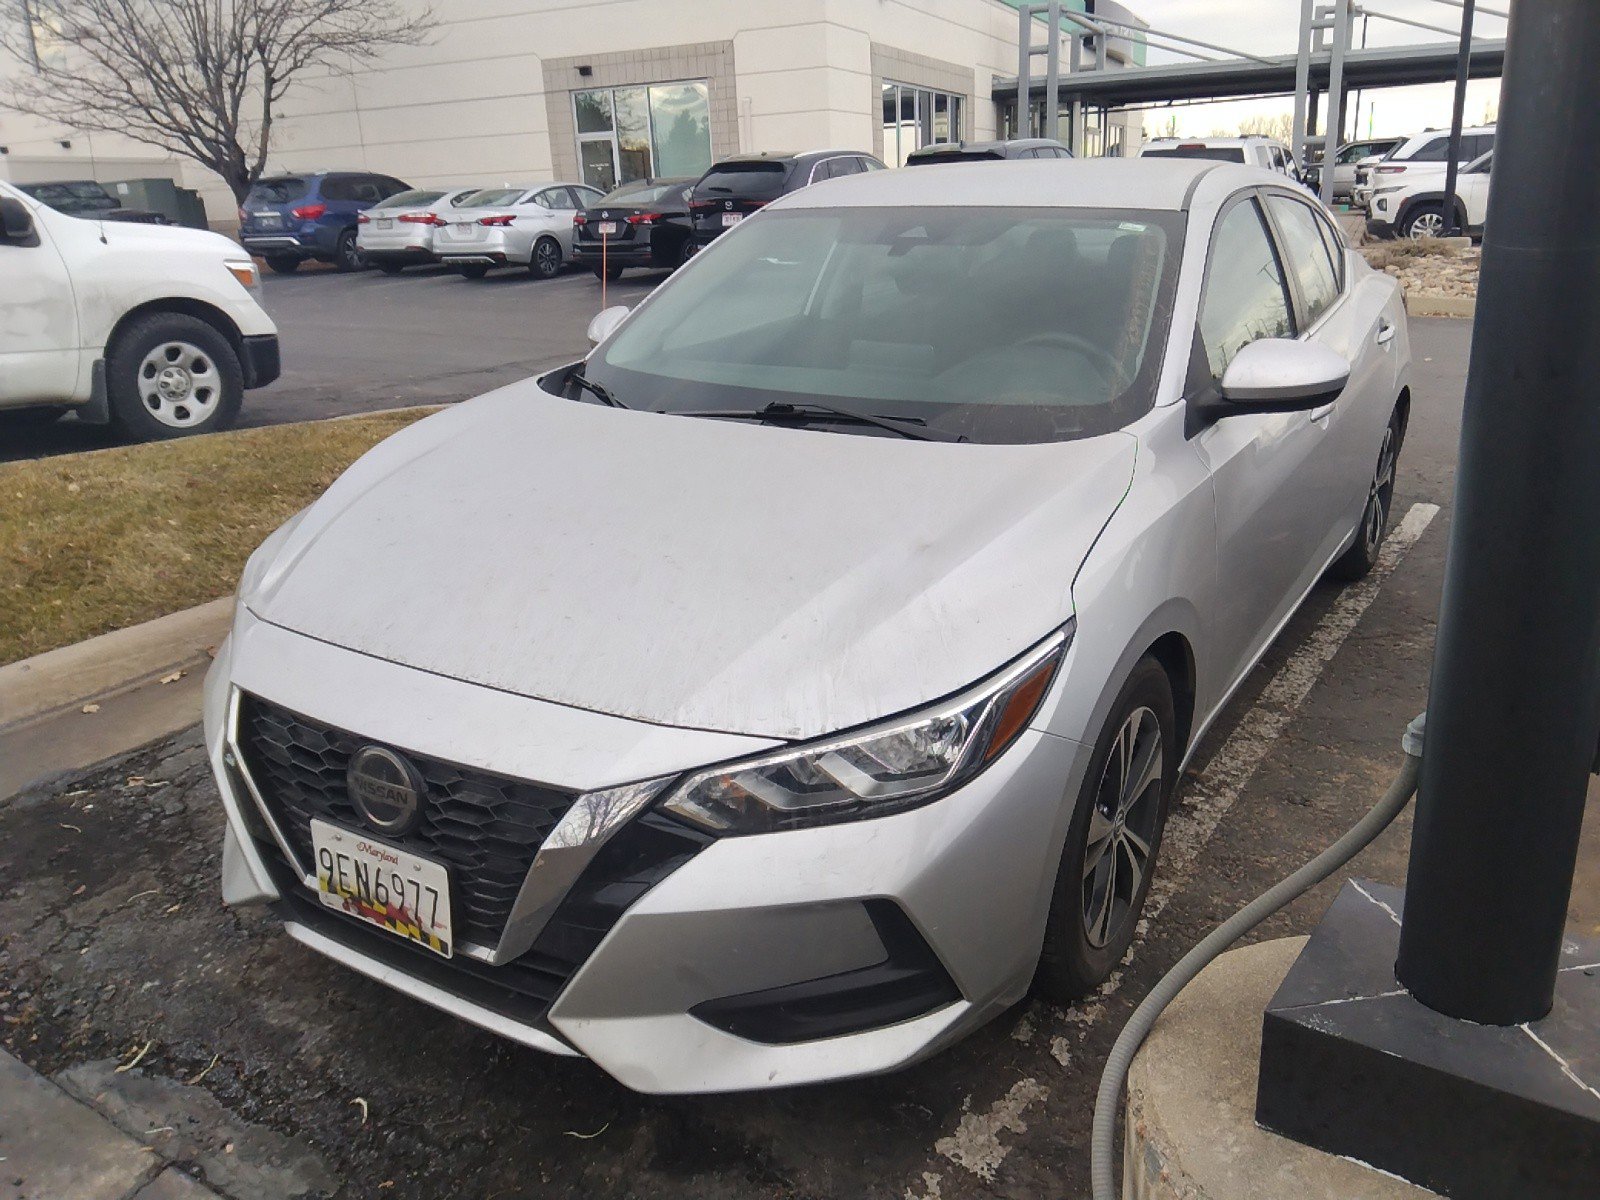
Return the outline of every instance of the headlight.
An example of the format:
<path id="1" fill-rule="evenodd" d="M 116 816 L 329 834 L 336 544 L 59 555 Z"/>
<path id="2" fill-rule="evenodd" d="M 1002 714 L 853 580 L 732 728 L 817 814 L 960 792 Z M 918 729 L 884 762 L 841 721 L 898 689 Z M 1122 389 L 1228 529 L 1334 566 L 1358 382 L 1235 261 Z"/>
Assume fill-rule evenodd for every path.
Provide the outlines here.
<path id="1" fill-rule="evenodd" d="M 701 772 L 682 781 L 661 804 L 668 812 L 718 834 L 752 834 L 887 815 L 927 803 L 971 780 L 1015 741 L 1039 707 L 1073 634 L 1071 623 L 992 677 L 946 701 L 848 734 Z"/>
<path id="2" fill-rule="evenodd" d="M 247 288 L 255 288 L 259 286 L 259 276 L 253 260 L 229 260 L 223 264 L 230 274 L 242 285 Z"/>
<path id="3" fill-rule="evenodd" d="M 1401 190 L 1405 185 L 1396 185 L 1392 186 L 1374 189 L 1374 195 L 1382 195 Z"/>

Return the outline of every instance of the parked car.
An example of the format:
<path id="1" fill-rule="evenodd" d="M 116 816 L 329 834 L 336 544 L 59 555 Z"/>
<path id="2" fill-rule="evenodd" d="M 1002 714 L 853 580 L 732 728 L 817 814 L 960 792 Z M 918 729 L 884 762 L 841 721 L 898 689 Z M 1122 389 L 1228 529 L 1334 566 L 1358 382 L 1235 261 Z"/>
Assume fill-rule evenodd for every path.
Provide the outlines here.
<path id="1" fill-rule="evenodd" d="M 218 234 L 173 226 L 88 222 L 66 215 L 15 187 L 0 185 L 0 428 L 47 423 L 71 410 L 83 422 L 112 425 L 128 439 L 160 439 L 227 428 L 237 416 L 245 390 L 269 384 L 280 374 L 277 329 L 257 301 L 258 274 L 255 264 L 237 244 Z"/>
<path id="2" fill-rule="evenodd" d="M 1256 135 L 1230 138 L 1158 138 L 1144 143 L 1138 151 L 1138 157 L 1163 158 L 1194 158 L 1258 166 L 1280 172 L 1298 180 L 1302 176 L 1293 154 L 1288 147 L 1274 139 Z"/>
<path id="3" fill-rule="evenodd" d="M 696 182 L 690 197 L 690 211 L 693 228 L 692 250 L 698 250 L 752 213 L 781 196 L 823 180 L 882 170 L 886 166 L 873 155 L 847 150 L 824 150 L 805 153 L 767 153 L 735 155 L 718 161 Z"/>
<path id="4" fill-rule="evenodd" d="M 293 938 L 388 986 L 536 1049 L 588 1057 L 629 1087 L 653 1093 L 769 1088 L 896 1069 L 946 1046 L 1039 988 L 1056 1003 L 1090 992 L 1121 963 L 1139 922 L 1178 776 L 1233 692 L 1325 570 L 1356 578 L 1372 569 L 1384 539 L 1407 414 L 1410 353 L 1399 285 L 1348 250 L 1325 209 L 1280 175 L 1210 162 L 1097 159 L 854 175 L 784 195 L 676 273 L 636 310 L 599 313 L 589 358 L 416 422 L 370 452 L 258 550 L 243 571 L 234 627 L 205 683 L 205 739 L 226 814 L 224 902 L 275 904 Z"/>
<path id="5" fill-rule="evenodd" d="M 1377 187 L 1398 184 L 1409 173 L 1444 174 L 1449 159 L 1450 131 L 1431 130 L 1402 141 L 1398 146 L 1375 161 L 1363 160 L 1358 164 L 1356 184 L 1353 189 L 1353 200 L 1357 208 L 1367 209 Z M 1464 166 L 1494 149 L 1495 126 L 1463 128 L 1458 153 L 1458 166 Z"/>
<path id="6" fill-rule="evenodd" d="M 126 208 L 99 183 L 91 180 L 62 181 L 15 184 L 18 189 L 64 214 L 105 221 L 119 221 L 152 224 L 171 224 L 165 213 Z"/>
<path id="7" fill-rule="evenodd" d="M 1340 146 L 1335 153 L 1331 196 L 1334 201 L 1350 201 L 1355 187 L 1358 163 L 1369 158 L 1379 158 L 1398 146 L 1403 139 L 1385 138 L 1350 142 Z M 1306 183 L 1315 191 L 1320 191 L 1322 166 L 1318 163 L 1306 168 Z"/>
<path id="8" fill-rule="evenodd" d="M 603 196 L 599 189 L 580 183 L 556 182 L 483 189 L 464 199 L 435 235 L 435 254 L 467 278 L 482 279 L 493 266 L 522 265 L 537 277 L 549 279 L 557 275 L 574 253 L 574 217 Z"/>
<path id="9" fill-rule="evenodd" d="M 480 188 L 470 187 L 450 189 L 410 189 L 391 196 L 359 214 L 357 220 L 357 247 L 364 260 L 387 274 L 399 274 L 406 266 L 435 262 L 434 236 L 437 229 L 445 225 L 452 212 Z"/>
<path id="10" fill-rule="evenodd" d="M 687 259 L 692 231 L 689 219 L 689 195 L 694 178 L 649 178 L 623 184 L 574 216 L 573 261 L 589 268 L 597 275 L 616 280 L 627 267 L 674 268 Z"/>
<path id="11" fill-rule="evenodd" d="M 241 243 L 254 254 L 260 255 L 275 273 L 292 273 L 307 259 L 333 263 L 343 273 L 365 267 L 358 243 L 358 214 L 394 194 L 408 190 L 408 185 L 386 175 L 352 171 L 321 171 L 259 179 L 252 187 L 239 211 Z"/>
<path id="12" fill-rule="evenodd" d="M 1371 198 L 1367 231 L 1377 237 L 1399 236 L 1413 239 L 1442 236 L 1447 226 L 1442 173 L 1413 173 L 1400 183 L 1381 185 Z M 1464 235 L 1481 238 L 1486 221 L 1493 155 L 1490 151 L 1457 173 L 1454 226 Z"/>
<path id="13" fill-rule="evenodd" d="M 1057 159 L 1073 157 L 1071 149 L 1057 140 L 1045 138 L 1023 138 L 1000 141 L 937 143 L 924 146 L 907 155 L 906 166 L 942 163 L 1023 159 Z"/>

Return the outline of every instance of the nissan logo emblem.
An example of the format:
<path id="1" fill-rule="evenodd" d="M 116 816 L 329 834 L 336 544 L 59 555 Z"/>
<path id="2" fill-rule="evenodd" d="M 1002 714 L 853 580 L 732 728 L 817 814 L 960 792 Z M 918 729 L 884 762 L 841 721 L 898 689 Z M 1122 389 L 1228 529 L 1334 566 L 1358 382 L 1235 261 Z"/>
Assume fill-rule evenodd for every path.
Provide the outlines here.
<path id="1" fill-rule="evenodd" d="M 425 784 L 415 766 L 398 754 L 382 746 L 366 745 L 356 751 L 347 767 L 346 779 L 349 798 L 366 823 L 377 832 L 398 836 L 406 834 L 416 827 L 421 818 Z"/>
<path id="2" fill-rule="evenodd" d="M 734 206 L 733 201 L 728 200 L 724 202 L 726 210 L 732 210 Z"/>

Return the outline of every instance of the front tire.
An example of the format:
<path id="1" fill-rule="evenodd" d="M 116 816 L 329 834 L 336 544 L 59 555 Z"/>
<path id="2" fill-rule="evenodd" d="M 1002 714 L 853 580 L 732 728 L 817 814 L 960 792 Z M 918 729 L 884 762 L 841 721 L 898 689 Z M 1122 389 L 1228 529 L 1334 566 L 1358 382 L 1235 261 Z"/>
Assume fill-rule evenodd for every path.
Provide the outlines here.
<path id="1" fill-rule="evenodd" d="M 155 312 L 135 319 L 119 336 L 107 356 L 107 386 L 113 424 L 123 436 L 138 440 L 159 440 L 225 429 L 232 425 L 243 402 L 244 382 L 237 354 L 229 341 L 210 324 L 183 313 Z"/>
<path id="2" fill-rule="evenodd" d="M 560 245 L 553 238 L 543 237 L 535 243 L 529 265 L 530 273 L 539 278 L 548 280 L 556 277 L 560 272 L 563 260 Z"/>
<path id="3" fill-rule="evenodd" d="M 1336 579 L 1351 582 L 1364 578 L 1376 565 L 1392 514 L 1392 506 L 1398 456 L 1403 439 L 1403 423 L 1400 411 L 1396 408 L 1385 431 L 1372 481 L 1369 486 L 1369 496 L 1352 544 L 1332 565 L 1329 572 Z"/>
<path id="4" fill-rule="evenodd" d="M 1120 964 L 1135 935 L 1155 867 L 1180 758 L 1171 685 L 1164 669 L 1153 657 L 1139 660 L 1117 697 L 1096 743 L 1077 802 L 1058 873 L 1035 983 L 1039 992 L 1053 1003 L 1068 1005 L 1097 989 Z"/>
<path id="5" fill-rule="evenodd" d="M 1402 223 L 1399 231 L 1402 237 L 1415 240 L 1440 237 L 1444 234 L 1445 220 L 1442 206 L 1437 204 L 1422 204 L 1414 207 L 1407 215 Z"/>

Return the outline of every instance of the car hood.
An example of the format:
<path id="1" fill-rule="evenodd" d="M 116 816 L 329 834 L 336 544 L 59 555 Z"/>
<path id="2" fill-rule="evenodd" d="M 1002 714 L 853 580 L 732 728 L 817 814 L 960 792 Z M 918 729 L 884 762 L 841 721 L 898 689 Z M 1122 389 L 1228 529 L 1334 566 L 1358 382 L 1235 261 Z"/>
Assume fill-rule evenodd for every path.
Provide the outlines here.
<path id="1" fill-rule="evenodd" d="M 1044 445 L 948 444 L 627 411 L 553 397 L 528 380 L 417 423 L 365 455 L 251 565 L 241 595 L 252 612 L 270 623 L 349 649 L 487 687 L 652 723 L 789 739 L 820 735 L 920 705 L 960 689 L 1005 664 L 1070 618 L 1073 576 L 1131 481 L 1137 441 L 1126 433 Z"/>
<path id="2" fill-rule="evenodd" d="M 146 224 L 136 222 L 108 221 L 100 224 L 107 244 L 114 247 L 134 244 L 174 250 L 209 251 L 244 260 L 250 256 L 232 239 L 214 232 L 173 225 Z M 78 218 L 91 221 L 95 218 Z"/>

